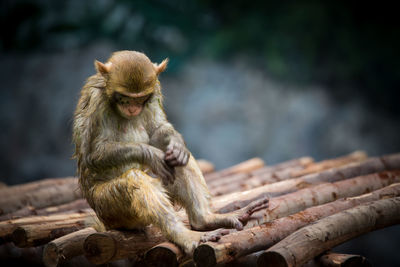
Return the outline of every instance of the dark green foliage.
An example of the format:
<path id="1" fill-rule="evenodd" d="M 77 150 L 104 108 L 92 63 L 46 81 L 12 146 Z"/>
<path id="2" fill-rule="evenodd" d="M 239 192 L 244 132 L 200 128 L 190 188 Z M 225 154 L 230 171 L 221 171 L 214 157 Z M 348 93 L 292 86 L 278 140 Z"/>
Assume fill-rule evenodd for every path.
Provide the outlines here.
<path id="1" fill-rule="evenodd" d="M 150 53 L 153 59 L 159 61 L 167 55 L 171 58 L 170 71 L 174 71 L 191 56 L 209 57 L 225 60 L 241 54 L 252 57 L 262 67 L 268 70 L 274 77 L 298 83 L 320 82 L 334 89 L 334 94 L 338 97 L 348 93 L 338 88 L 351 87 L 356 89 L 352 94 L 362 94 L 379 106 L 383 106 L 390 111 L 399 112 L 398 104 L 392 100 L 400 97 L 398 88 L 400 83 L 400 58 L 398 47 L 400 47 L 400 29 L 395 6 L 387 3 L 370 4 L 357 1 L 234 1 L 223 0 L 217 1 L 206 0 L 189 1 L 179 0 L 133 1 L 123 0 L 81 1 L 77 0 L 63 1 L 32 1 L 21 0 L 17 1 L 3 1 L 1 13 L 2 31 L 3 31 L 0 49 L 4 51 L 42 49 L 50 50 L 69 49 L 86 45 L 98 40 L 108 40 L 121 49 L 133 49 Z"/>

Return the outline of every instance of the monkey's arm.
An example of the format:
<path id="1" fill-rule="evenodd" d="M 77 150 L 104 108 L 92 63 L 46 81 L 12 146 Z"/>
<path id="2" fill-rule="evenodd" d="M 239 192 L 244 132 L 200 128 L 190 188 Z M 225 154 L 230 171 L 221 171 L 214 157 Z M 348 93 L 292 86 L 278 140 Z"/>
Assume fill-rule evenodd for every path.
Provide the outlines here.
<path id="1" fill-rule="evenodd" d="M 150 144 L 161 149 L 165 152 L 165 160 L 168 164 L 168 165 L 173 167 L 178 166 L 183 166 L 187 164 L 189 159 L 190 153 L 186 146 L 184 141 L 182 135 L 177 132 L 170 123 L 165 120 L 156 128 L 151 136 L 150 140 Z"/>
<path id="2" fill-rule="evenodd" d="M 164 184 L 172 183 L 174 179 L 173 170 L 168 166 L 164 160 L 165 154 L 162 150 L 150 145 L 142 143 L 131 143 L 117 142 L 104 141 L 100 142 L 97 142 L 88 157 L 86 158 L 88 165 L 96 169 L 103 169 L 128 164 L 132 162 L 137 162 L 141 164 L 145 164 L 149 166 L 155 174 L 160 175 L 161 178 Z"/>

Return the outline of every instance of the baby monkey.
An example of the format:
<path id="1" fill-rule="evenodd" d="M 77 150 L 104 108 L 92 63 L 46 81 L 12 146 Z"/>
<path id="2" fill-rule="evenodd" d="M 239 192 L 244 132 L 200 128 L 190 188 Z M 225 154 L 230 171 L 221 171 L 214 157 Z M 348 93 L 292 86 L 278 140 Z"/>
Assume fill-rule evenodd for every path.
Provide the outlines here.
<path id="1" fill-rule="evenodd" d="M 158 77 L 166 68 L 168 60 L 164 60 L 161 64 L 152 63 L 143 53 L 132 51 L 120 51 L 114 53 L 106 63 L 95 61 L 97 73 L 89 78 L 83 88 L 74 116 L 73 137 L 76 148 L 74 156 L 77 160 L 80 185 L 85 198 L 108 229 L 137 229 L 152 224 L 160 228 L 166 238 L 182 247 L 190 255 L 199 242 L 218 239 L 224 232 L 218 230 L 205 233 L 200 231 L 212 230 L 220 228 L 234 228 L 241 230 L 253 212 L 267 207 L 267 200 L 263 199 L 235 212 L 224 214 L 213 213 L 210 208 L 210 196 L 203 176 L 194 158 L 188 150 L 182 137 L 167 120 L 162 104 L 162 94 Z M 178 203 L 186 210 L 192 230 L 188 229 L 178 218 L 172 202 Z"/>

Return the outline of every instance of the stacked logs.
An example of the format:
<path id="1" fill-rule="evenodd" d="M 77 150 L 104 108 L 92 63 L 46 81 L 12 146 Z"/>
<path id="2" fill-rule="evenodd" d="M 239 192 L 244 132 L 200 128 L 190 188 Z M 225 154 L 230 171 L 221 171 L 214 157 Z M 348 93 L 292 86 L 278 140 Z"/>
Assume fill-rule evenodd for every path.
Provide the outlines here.
<path id="1" fill-rule="evenodd" d="M 211 162 L 198 161 L 213 197 L 212 209 L 223 214 L 243 207 L 253 201 L 266 196 L 270 197 L 269 208 L 254 213 L 243 231 L 232 230 L 217 242 L 208 242 L 199 245 L 192 256 L 186 255 L 176 246 L 165 239 L 157 227 L 151 226 L 135 231 L 104 230 L 93 211 L 82 197 L 75 177 L 43 180 L 22 185 L 8 186 L 0 183 L 0 262 L 19 262 L 49 266 L 92 266 L 96 264 L 107 264 L 111 266 L 217 266 L 303 266 L 371 266 L 363 256 L 332 253 L 330 249 L 348 240 L 368 232 L 395 224 L 400 223 L 400 154 L 368 158 L 364 152 L 358 151 L 342 157 L 316 162 L 311 157 L 305 157 L 267 166 L 257 157 L 220 171 L 214 171 Z M 180 219 L 187 222 L 185 211 L 179 211 Z"/>

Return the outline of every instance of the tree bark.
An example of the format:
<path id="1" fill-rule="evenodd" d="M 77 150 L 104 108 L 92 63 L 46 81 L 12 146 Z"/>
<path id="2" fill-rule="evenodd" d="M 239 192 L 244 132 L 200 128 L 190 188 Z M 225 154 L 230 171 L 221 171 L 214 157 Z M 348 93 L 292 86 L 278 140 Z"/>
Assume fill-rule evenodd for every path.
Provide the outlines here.
<path id="1" fill-rule="evenodd" d="M 97 217 L 93 214 L 87 216 L 87 214 L 82 214 L 82 216 L 75 218 L 68 218 L 68 215 L 65 215 L 65 219 L 58 221 L 36 224 L 22 225 L 18 227 L 13 231 L 12 236 L 12 240 L 16 246 L 21 247 L 29 247 L 41 245 L 45 244 L 52 240 L 57 238 L 77 231 L 87 227 L 96 225 L 97 221 L 96 222 Z"/>
<path id="2" fill-rule="evenodd" d="M 83 229 L 66 235 L 56 239 L 48 243 L 45 247 L 43 253 L 43 261 L 46 267 L 55 267 L 64 262 L 76 256 L 83 255 L 84 251 L 83 249 L 83 245 L 85 238 L 92 234 L 97 232 L 93 227 L 88 227 Z"/>
<path id="3" fill-rule="evenodd" d="M 111 230 L 106 232 L 90 234 L 84 241 L 84 252 L 89 261 L 95 264 L 101 264 L 120 259 L 135 256 L 139 254 L 144 254 L 147 250 L 160 243 L 167 241 L 159 229 L 149 226 L 143 231 L 123 231 Z"/>
<path id="4" fill-rule="evenodd" d="M 385 170 L 389 170 L 400 169 L 400 153 L 385 156 L 367 159 L 366 161 L 359 163 L 353 163 L 346 166 L 335 168 L 318 173 L 312 174 L 297 178 L 283 181 L 259 187 L 246 191 L 233 193 L 217 197 L 214 198 L 212 203 L 215 210 L 223 213 L 231 211 L 244 206 L 255 200 L 267 195 L 271 196 L 277 196 L 289 193 L 316 184 L 326 182 L 334 182 L 350 178 L 357 176 L 364 175 Z M 232 203 L 232 199 L 236 199 L 236 201 Z"/>
<path id="5" fill-rule="evenodd" d="M 322 219 L 293 233 L 277 244 L 273 246 L 259 256 L 258 262 L 258 266 L 300 266 L 325 251 L 348 240 L 371 231 L 400 223 L 400 196 L 394 198 L 379 200 L 358 206 Z"/>
<path id="6" fill-rule="evenodd" d="M 301 157 L 303 158 L 295 159 L 291 160 L 274 165 L 270 166 L 266 166 L 255 170 L 251 172 L 239 173 L 223 177 L 210 181 L 206 181 L 210 191 L 213 195 L 219 195 L 239 190 L 245 189 L 245 186 L 242 184 L 247 184 L 248 181 L 255 179 L 258 177 L 263 177 L 267 175 L 275 176 L 284 171 L 290 174 L 290 170 L 301 170 L 313 162 L 313 159 L 309 157 Z"/>
<path id="7" fill-rule="evenodd" d="M 262 175 L 268 173 L 273 173 L 277 171 L 284 170 L 290 168 L 296 167 L 300 167 L 303 169 L 310 165 L 310 164 L 314 163 L 314 159 L 310 157 L 303 157 L 299 158 L 293 159 L 279 163 L 272 165 L 263 167 L 258 169 L 251 172 L 251 175 L 254 176 Z"/>
<path id="8" fill-rule="evenodd" d="M 352 163 L 357 162 L 361 162 L 367 159 L 367 154 L 363 151 L 356 151 L 348 155 L 332 159 L 324 160 L 323 161 L 311 164 L 304 169 L 302 170 L 293 172 L 292 175 L 294 177 L 304 176 L 305 175 L 318 172 L 336 167 L 338 167 Z"/>
<path id="9" fill-rule="evenodd" d="M 83 210 L 82 212 L 78 213 L 65 214 L 61 214 L 45 216 L 35 216 L 0 222 L 0 244 L 11 241 L 13 231 L 17 229 L 19 226 L 30 225 L 36 225 L 48 223 L 52 223 L 61 222 L 69 219 L 73 219 L 90 218 L 95 216 L 94 211 L 90 210 Z"/>
<path id="10" fill-rule="evenodd" d="M 221 194 L 225 194 L 236 191 L 240 191 L 247 190 L 264 185 L 286 180 L 310 174 L 314 173 L 318 173 L 324 170 L 340 167 L 348 164 L 363 161 L 367 158 L 366 152 L 357 151 L 342 157 L 336 158 L 314 163 L 310 163 L 304 168 L 297 166 L 290 168 L 283 169 L 272 173 L 267 173 L 260 175 L 254 176 L 247 180 L 242 182 L 238 185 L 232 184 L 225 188 L 219 190 L 218 193 Z"/>
<path id="11" fill-rule="evenodd" d="M 263 167 L 264 166 L 264 162 L 262 159 L 258 158 L 253 158 L 235 165 L 225 169 L 212 173 L 205 175 L 205 180 L 206 178 L 207 183 L 216 179 L 227 176 L 239 173 L 246 173 Z"/>
<path id="12" fill-rule="evenodd" d="M 0 216 L 0 221 L 9 220 L 30 216 L 42 216 L 61 213 L 72 212 L 77 212 L 80 210 L 89 209 L 90 207 L 85 199 L 77 199 L 77 200 L 64 204 L 56 206 L 49 207 L 41 209 L 37 209 L 31 206 L 27 206 L 17 211 Z"/>
<path id="13" fill-rule="evenodd" d="M 74 183 L 72 184 L 77 184 L 78 180 L 78 178 L 74 177 L 65 177 L 63 178 L 49 178 L 27 183 L 14 185 L 9 186 L 0 188 L 0 194 L 5 197 L 12 197 L 16 195 L 21 195 L 33 192 L 41 188 L 59 186 L 65 184 Z"/>
<path id="14" fill-rule="evenodd" d="M 38 209 L 46 207 L 58 205 L 70 202 L 77 199 L 82 198 L 81 193 L 78 187 L 78 183 L 76 178 L 66 178 L 59 181 L 56 179 L 46 180 L 42 182 L 32 183 L 26 186 L 22 185 L 0 190 L 2 197 L 0 200 L 0 215 L 13 212 L 25 207 L 25 206 L 30 205 Z"/>
<path id="15" fill-rule="evenodd" d="M 295 214 L 275 220 L 271 222 L 258 226 L 250 228 L 224 236 L 217 242 L 208 242 L 201 245 L 194 251 L 194 258 L 198 266 L 213 266 L 220 263 L 226 263 L 241 257 L 263 249 L 267 249 L 295 231 L 311 223 L 336 213 L 356 206 L 365 203 L 385 198 L 400 196 L 400 184 L 397 183 L 361 196 L 339 200 L 319 206 L 311 207 Z"/>

